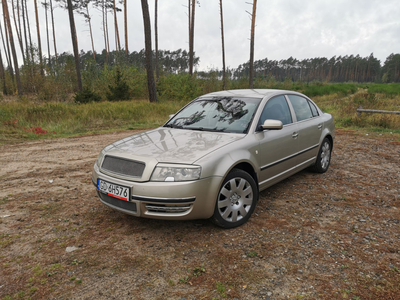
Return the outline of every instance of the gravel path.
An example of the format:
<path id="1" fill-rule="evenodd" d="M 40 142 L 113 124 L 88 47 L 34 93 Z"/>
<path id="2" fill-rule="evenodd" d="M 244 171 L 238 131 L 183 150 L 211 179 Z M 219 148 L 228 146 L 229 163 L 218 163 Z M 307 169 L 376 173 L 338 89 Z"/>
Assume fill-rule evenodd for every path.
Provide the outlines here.
<path id="1" fill-rule="evenodd" d="M 0 298 L 45 299 L 344 299 L 400 299 L 400 143 L 385 137 L 338 130 L 333 151 L 332 163 L 328 172 L 322 175 L 304 171 L 262 192 L 255 213 L 248 223 L 236 229 L 224 230 L 216 227 L 207 220 L 172 222 L 134 218 L 109 209 L 98 201 L 90 177 L 92 166 L 101 148 L 108 143 L 131 134 L 127 132 L 63 139 L 43 140 L 18 144 L 0 146 L 0 178 L 2 185 L 0 192 Z"/>

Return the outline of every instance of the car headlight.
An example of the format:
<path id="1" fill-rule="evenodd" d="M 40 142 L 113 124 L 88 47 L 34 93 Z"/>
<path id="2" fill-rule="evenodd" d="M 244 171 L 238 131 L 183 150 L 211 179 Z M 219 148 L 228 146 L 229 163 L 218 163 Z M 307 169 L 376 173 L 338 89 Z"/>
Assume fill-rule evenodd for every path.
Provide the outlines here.
<path id="1" fill-rule="evenodd" d="M 188 181 L 197 180 L 200 178 L 201 170 L 201 166 L 183 165 L 163 164 L 159 164 L 155 169 L 151 177 L 151 181 L 165 181 L 169 182 L 178 181 Z"/>
<path id="2" fill-rule="evenodd" d="M 99 155 L 96 162 L 97 165 L 100 169 L 100 165 L 105 155 L 105 151 L 104 149 L 102 150 L 101 151 Z"/>

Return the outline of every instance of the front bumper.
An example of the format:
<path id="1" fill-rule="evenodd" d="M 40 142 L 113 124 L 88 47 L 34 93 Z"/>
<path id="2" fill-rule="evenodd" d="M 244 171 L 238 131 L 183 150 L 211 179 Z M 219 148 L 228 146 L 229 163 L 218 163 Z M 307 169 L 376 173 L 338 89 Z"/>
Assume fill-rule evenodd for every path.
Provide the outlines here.
<path id="1" fill-rule="evenodd" d="M 218 192 L 223 179 L 222 177 L 212 177 L 194 181 L 180 182 L 134 182 L 117 178 L 101 173 L 97 165 L 95 163 L 92 175 L 92 182 L 97 187 L 97 178 L 130 188 L 131 196 L 130 201 L 119 200 L 97 191 L 100 201 L 104 204 L 114 209 L 133 216 L 160 219 L 178 220 L 201 219 L 205 219 L 210 218 L 213 214 Z"/>

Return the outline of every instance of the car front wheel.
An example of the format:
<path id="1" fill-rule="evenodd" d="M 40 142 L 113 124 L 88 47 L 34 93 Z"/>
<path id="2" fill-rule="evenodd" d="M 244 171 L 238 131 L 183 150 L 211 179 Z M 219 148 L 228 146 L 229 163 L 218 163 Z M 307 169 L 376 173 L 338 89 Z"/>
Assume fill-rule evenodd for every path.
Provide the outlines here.
<path id="1" fill-rule="evenodd" d="M 233 228 L 242 225 L 249 219 L 255 208 L 258 198 L 258 191 L 256 183 L 253 177 L 245 171 L 237 169 L 233 169 L 226 177 L 219 191 L 212 220 L 218 226 L 225 228 Z"/>
<path id="2" fill-rule="evenodd" d="M 332 147 L 330 140 L 326 137 L 323 141 L 319 151 L 317 159 L 315 165 L 313 166 L 313 170 L 318 173 L 323 173 L 327 171 L 330 164 Z"/>

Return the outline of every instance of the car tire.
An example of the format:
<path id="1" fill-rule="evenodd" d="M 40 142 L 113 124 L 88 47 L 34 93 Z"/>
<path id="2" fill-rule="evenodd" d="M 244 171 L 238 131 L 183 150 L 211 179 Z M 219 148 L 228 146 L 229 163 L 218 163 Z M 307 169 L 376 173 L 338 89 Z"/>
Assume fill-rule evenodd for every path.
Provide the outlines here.
<path id="1" fill-rule="evenodd" d="M 241 225 L 248 221 L 248 220 L 254 211 L 258 200 L 258 190 L 256 182 L 252 176 L 243 170 L 237 169 L 233 169 L 226 177 L 223 182 L 217 196 L 214 213 L 212 220 L 215 225 L 225 228 L 233 228 Z"/>
<path id="2" fill-rule="evenodd" d="M 324 139 L 319 150 L 316 162 L 312 168 L 314 172 L 321 173 L 325 173 L 328 169 L 330 164 L 332 149 L 332 145 L 331 141 L 327 138 L 324 138 Z"/>

